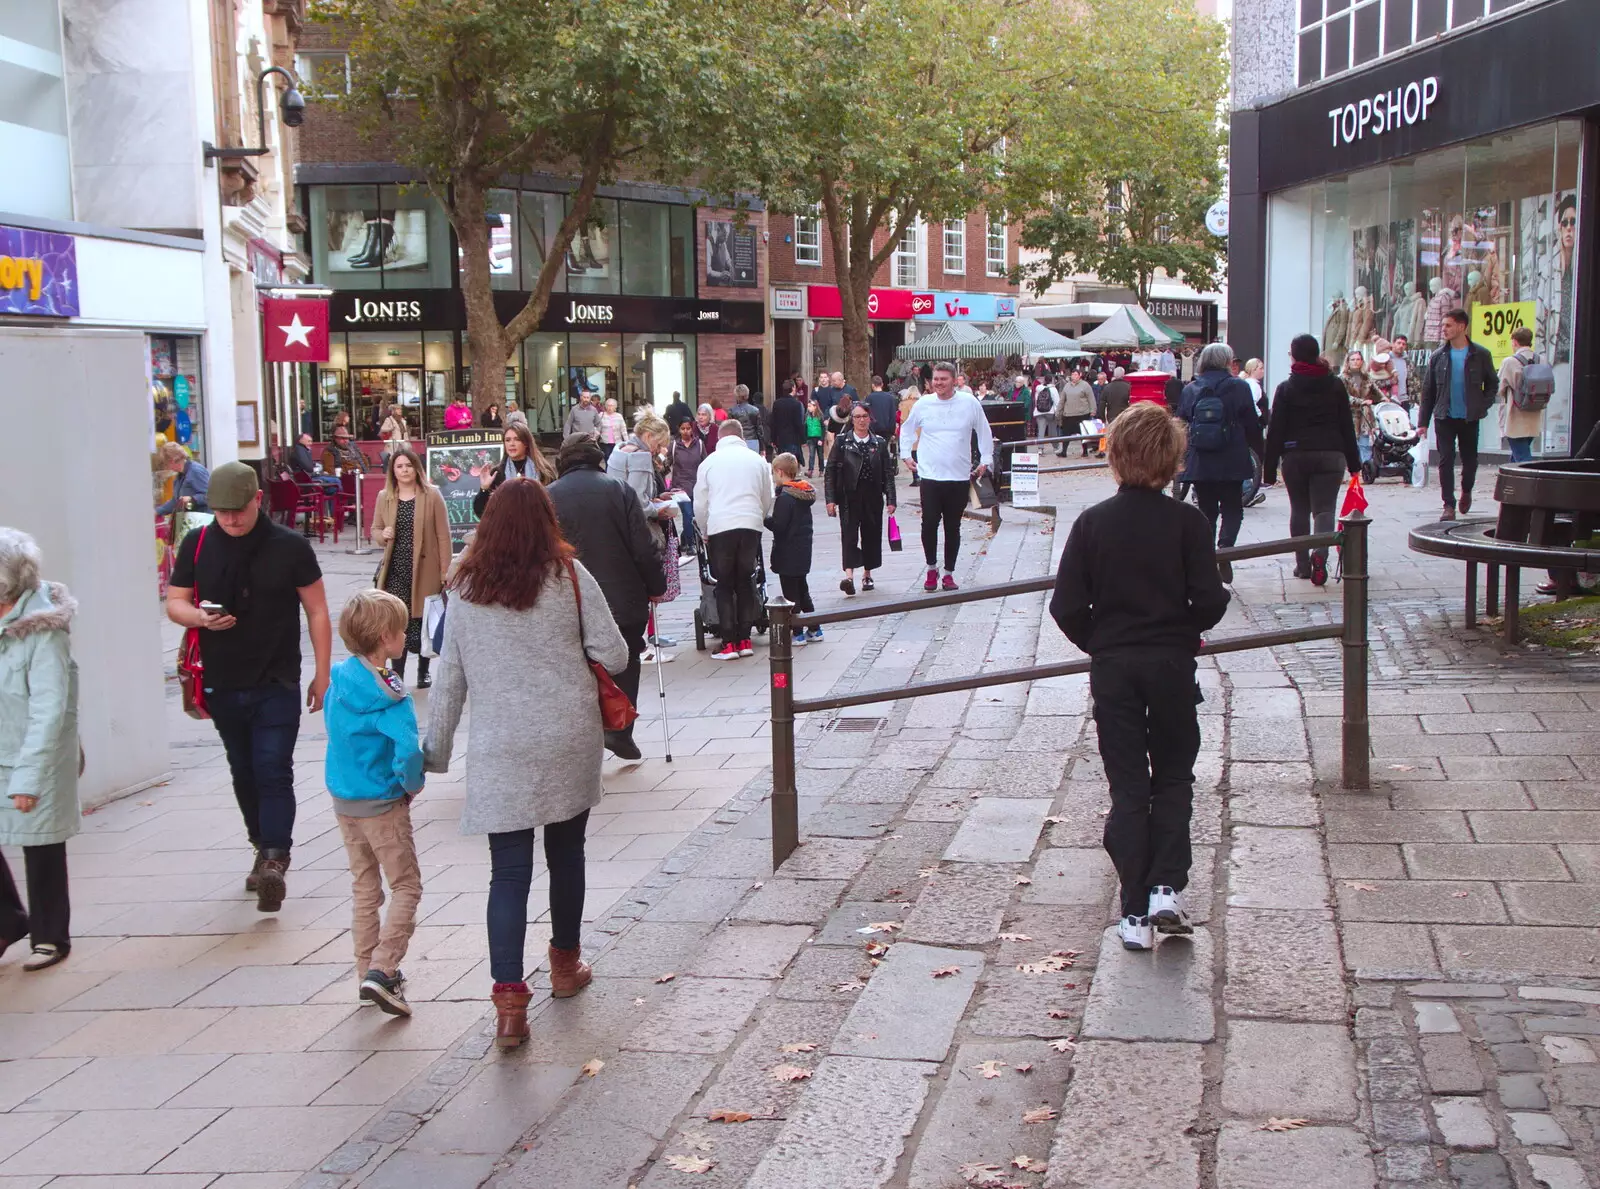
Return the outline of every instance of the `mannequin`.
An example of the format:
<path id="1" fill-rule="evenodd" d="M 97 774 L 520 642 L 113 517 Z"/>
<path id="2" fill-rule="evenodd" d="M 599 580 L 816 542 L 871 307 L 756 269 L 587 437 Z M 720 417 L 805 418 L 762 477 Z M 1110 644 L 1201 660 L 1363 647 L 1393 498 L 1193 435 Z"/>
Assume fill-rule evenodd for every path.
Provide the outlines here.
<path id="1" fill-rule="evenodd" d="M 1352 349 L 1360 349 L 1370 342 L 1376 333 L 1376 317 L 1371 299 L 1365 287 L 1358 286 L 1354 292 L 1354 304 L 1350 316 L 1350 329 L 1348 347 Z"/>
<path id="2" fill-rule="evenodd" d="M 1342 291 L 1334 291 L 1330 312 L 1323 330 L 1323 350 L 1335 357 L 1344 354 L 1349 336 L 1351 314 L 1345 303 Z"/>
<path id="3" fill-rule="evenodd" d="M 1427 300 L 1418 292 L 1416 282 L 1408 281 L 1403 284 L 1403 295 L 1397 304 L 1391 329 L 1391 339 L 1403 336 L 1410 341 L 1420 343 L 1424 337 Z"/>
<path id="4" fill-rule="evenodd" d="M 1481 304 L 1493 304 L 1494 298 L 1491 286 L 1487 279 L 1477 270 L 1467 273 L 1467 295 L 1465 308 L 1471 313 L 1474 308 Z"/>
<path id="5" fill-rule="evenodd" d="M 1432 295 L 1427 305 L 1424 333 L 1424 343 L 1435 346 L 1442 341 L 1442 322 L 1445 314 L 1457 307 L 1458 299 L 1456 292 L 1444 284 L 1442 278 L 1436 277 L 1429 281 L 1429 290 Z"/>

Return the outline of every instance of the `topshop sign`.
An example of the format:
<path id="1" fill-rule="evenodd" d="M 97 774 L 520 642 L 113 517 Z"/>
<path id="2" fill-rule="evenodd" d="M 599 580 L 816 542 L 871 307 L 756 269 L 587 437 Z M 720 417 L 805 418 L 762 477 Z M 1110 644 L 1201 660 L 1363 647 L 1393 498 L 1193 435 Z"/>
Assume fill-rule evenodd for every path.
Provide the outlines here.
<path id="1" fill-rule="evenodd" d="M 1439 93 L 1439 78 L 1431 76 L 1332 109 L 1327 113 L 1331 126 L 1333 148 L 1351 144 L 1369 137 L 1375 138 L 1403 127 L 1413 126 L 1426 121 Z"/>

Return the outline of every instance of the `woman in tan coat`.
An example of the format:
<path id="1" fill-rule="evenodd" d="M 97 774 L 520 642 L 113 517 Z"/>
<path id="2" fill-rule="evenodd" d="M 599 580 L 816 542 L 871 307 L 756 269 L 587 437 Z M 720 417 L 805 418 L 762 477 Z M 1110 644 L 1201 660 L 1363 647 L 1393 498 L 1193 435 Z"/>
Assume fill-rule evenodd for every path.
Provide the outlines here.
<path id="1" fill-rule="evenodd" d="M 375 585 L 405 602 L 410 610 L 405 652 L 419 652 L 418 689 L 430 686 L 429 658 L 421 656 L 421 618 L 427 597 L 441 592 L 452 554 L 446 506 L 440 492 L 429 482 L 422 462 L 409 447 L 401 447 L 389 459 L 385 486 L 376 503 L 371 536 L 385 546 L 384 556 L 377 573 Z M 392 665 L 403 679 L 406 662 L 404 653 Z"/>

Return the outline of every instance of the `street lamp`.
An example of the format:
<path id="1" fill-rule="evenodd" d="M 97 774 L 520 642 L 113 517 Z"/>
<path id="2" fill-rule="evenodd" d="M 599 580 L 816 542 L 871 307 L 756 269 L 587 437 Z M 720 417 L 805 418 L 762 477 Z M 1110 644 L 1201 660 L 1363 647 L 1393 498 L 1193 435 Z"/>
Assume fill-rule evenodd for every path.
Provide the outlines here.
<path id="1" fill-rule="evenodd" d="M 267 146 L 264 98 L 264 85 L 267 78 L 274 74 L 282 76 L 288 84 L 280 103 L 284 123 L 292 128 L 303 125 L 306 100 L 298 89 L 298 80 L 283 67 L 273 66 L 262 71 L 256 79 L 259 141 L 260 147 L 219 147 L 204 142 L 204 154 L 207 161 L 218 159 L 234 159 L 266 155 L 271 151 Z"/>

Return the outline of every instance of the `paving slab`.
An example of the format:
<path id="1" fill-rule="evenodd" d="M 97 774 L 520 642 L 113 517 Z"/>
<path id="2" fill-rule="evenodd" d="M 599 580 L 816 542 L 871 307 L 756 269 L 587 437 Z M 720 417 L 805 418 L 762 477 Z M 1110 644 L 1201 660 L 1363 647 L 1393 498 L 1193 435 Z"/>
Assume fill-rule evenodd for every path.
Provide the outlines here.
<path id="1" fill-rule="evenodd" d="M 706 977 L 721 977 L 767 979 L 778 977 L 812 933 L 811 927 L 804 925 L 750 925 L 736 924 L 721 927 L 708 937 L 704 946 L 688 960 L 686 972 Z"/>
<path id="2" fill-rule="evenodd" d="M 1600 936 L 1592 929 L 1512 925 L 1502 926 L 1438 925 L 1433 930 L 1442 967 L 1455 978 L 1510 982 L 1533 976 L 1565 976 L 1592 977 L 1600 966 Z"/>
<path id="3" fill-rule="evenodd" d="M 733 978 L 719 979 L 688 977 L 677 978 L 656 994 L 649 1013 L 620 1045 L 624 1050 L 716 1054 L 728 1047 L 755 1009 L 770 994 L 770 985 L 764 980 Z"/>
<path id="4" fill-rule="evenodd" d="M 1024 888 L 1022 898 L 1025 903 L 1060 905 L 1082 905 L 1104 910 L 1115 888 L 1116 876 L 1110 858 L 1102 847 L 1051 847 L 1040 855 L 1031 872 L 1032 884 Z"/>
<path id="5" fill-rule="evenodd" d="M 983 953 L 897 942 L 875 973 L 855 1004 L 830 1049 L 833 1054 L 913 1061 L 943 1061 L 984 967 Z M 954 974 L 935 976 L 933 972 L 957 967 Z"/>
<path id="6" fill-rule="evenodd" d="M 1281 909 L 1322 909 L 1328 907 L 1326 879 L 1322 872 L 1321 842 L 1315 830 L 1239 826 L 1232 830 L 1232 848 L 1228 864 L 1229 907 Z"/>
<path id="7" fill-rule="evenodd" d="M 1190 937 L 1171 937 L 1161 940 L 1152 952 L 1130 952 L 1123 950 L 1114 926 L 1105 929 L 1081 1033 L 1085 1038 L 1130 1040 L 1211 1041 L 1215 1034 L 1213 995 L 1213 940 L 1208 930 L 1199 927 Z"/>
<path id="8" fill-rule="evenodd" d="M 964 864 L 940 870 L 925 881 L 913 909 L 906 919 L 903 936 L 909 940 L 948 945 L 984 945 L 995 939 L 1005 909 L 1016 889 L 1017 871 L 1007 867 Z"/>
<path id="9" fill-rule="evenodd" d="M 711 1124 L 696 1120 L 682 1127 L 668 1143 L 661 1156 L 684 1155 L 710 1160 L 713 1166 L 704 1173 L 686 1174 L 673 1168 L 664 1158 L 656 1158 L 635 1189 L 683 1189 L 692 1183 L 693 1189 L 743 1189 L 758 1164 L 775 1142 L 783 1127 L 782 1121 L 758 1119 L 735 1125 Z"/>
<path id="10" fill-rule="evenodd" d="M 1044 1183 L 1045 1189 L 1195 1189 L 1200 1184 L 1197 1141 L 1189 1132 L 1197 1124 L 1203 1087 L 1201 1045 L 1084 1041 L 1076 1054 L 1072 1081 L 1061 1110 Z M 1162 1127 L 1149 1127 L 1152 1117 L 1163 1119 Z"/>
<path id="11" fill-rule="evenodd" d="M 1050 806 L 1049 800 L 999 797 L 981 797 L 976 799 L 942 856 L 945 861 L 972 863 L 1022 863 L 1031 859 Z"/>
<path id="12" fill-rule="evenodd" d="M 789 879 L 773 877 L 749 894 L 732 915 L 732 920 L 768 924 L 807 924 L 825 918 L 837 903 L 846 886 L 846 881 L 838 879 Z"/>
<path id="13" fill-rule="evenodd" d="M 747 1111 L 759 1119 L 782 1120 L 789 1114 L 805 1089 L 806 1082 L 777 1081 L 769 1072 L 779 1065 L 792 1065 L 814 1070 L 823 1058 L 854 1001 L 837 997 L 832 1002 L 773 1002 L 757 1015 L 696 1105 L 696 1125 L 710 1112 L 721 1108 Z M 783 1045 L 810 1044 L 818 1046 L 811 1052 L 783 1052 Z"/>
<path id="14" fill-rule="evenodd" d="M 1297 1189 L 1371 1189 L 1377 1182 L 1368 1142 L 1358 1130 L 1338 1127 L 1312 1127 L 1286 1132 L 1265 1132 L 1254 1122 L 1229 1121 L 1223 1125 L 1218 1141 L 1216 1173 L 1217 1189 L 1283 1189 L 1287 1171 L 1293 1169 L 1293 1182 Z"/>
<path id="15" fill-rule="evenodd" d="M 1338 1121 L 1354 1120 L 1357 1111 L 1355 1053 L 1346 1027 L 1342 1024 L 1313 1024 L 1239 1020 L 1231 1022 L 1225 1051 L 1222 1096 L 1222 1107 L 1233 1114 L 1254 1117 L 1273 1116 Z M 1293 1053 L 1293 1060 L 1285 1060 L 1285 1055 Z"/>
<path id="16" fill-rule="evenodd" d="M 1041 1163 L 1047 1162 L 1054 1129 L 1048 1124 L 1025 1124 L 1023 1114 L 1042 1105 L 1060 1109 L 1070 1074 L 1071 1058 L 1040 1041 L 1006 1043 L 974 1042 L 960 1045 L 946 1084 L 937 1087 L 938 1101 L 921 1132 L 907 1181 L 908 1189 L 947 1189 L 960 1165 L 971 1163 L 1006 1165 L 1016 1155 L 1026 1155 Z M 988 1060 L 1000 1061 L 1003 1073 L 997 1078 L 984 1078 L 975 1067 Z"/>
<path id="17" fill-rule="evenodd" d="M 1494 884 L 1479 881 L 1413 880 L 1402 881 L 1340 881 L 1335 888 L 1341 921 L 1469 923 L 1500 923 L 1509 919 Z"/>
<path id="18" fill-rule="evenodd" d="M 1260 909 L 1232 908 L 1227 915 L 1227 981 L 1223 994 L 1223 1009 L 1229 1016 L 1336 1022 L 1347 1018 L 1347 995 L 1333 915 L 1327 909 L 1284 912 Z"/>
<path id="19" fill-rule="evenodd" d="M 893 1177 L 907 1137 L 915 1124 L 938 1066 L 917 1062 L 833 1055 L 823 1060 L 777 1138 L 748 1181 L 745 1189 L 877 1189 Z"/>

